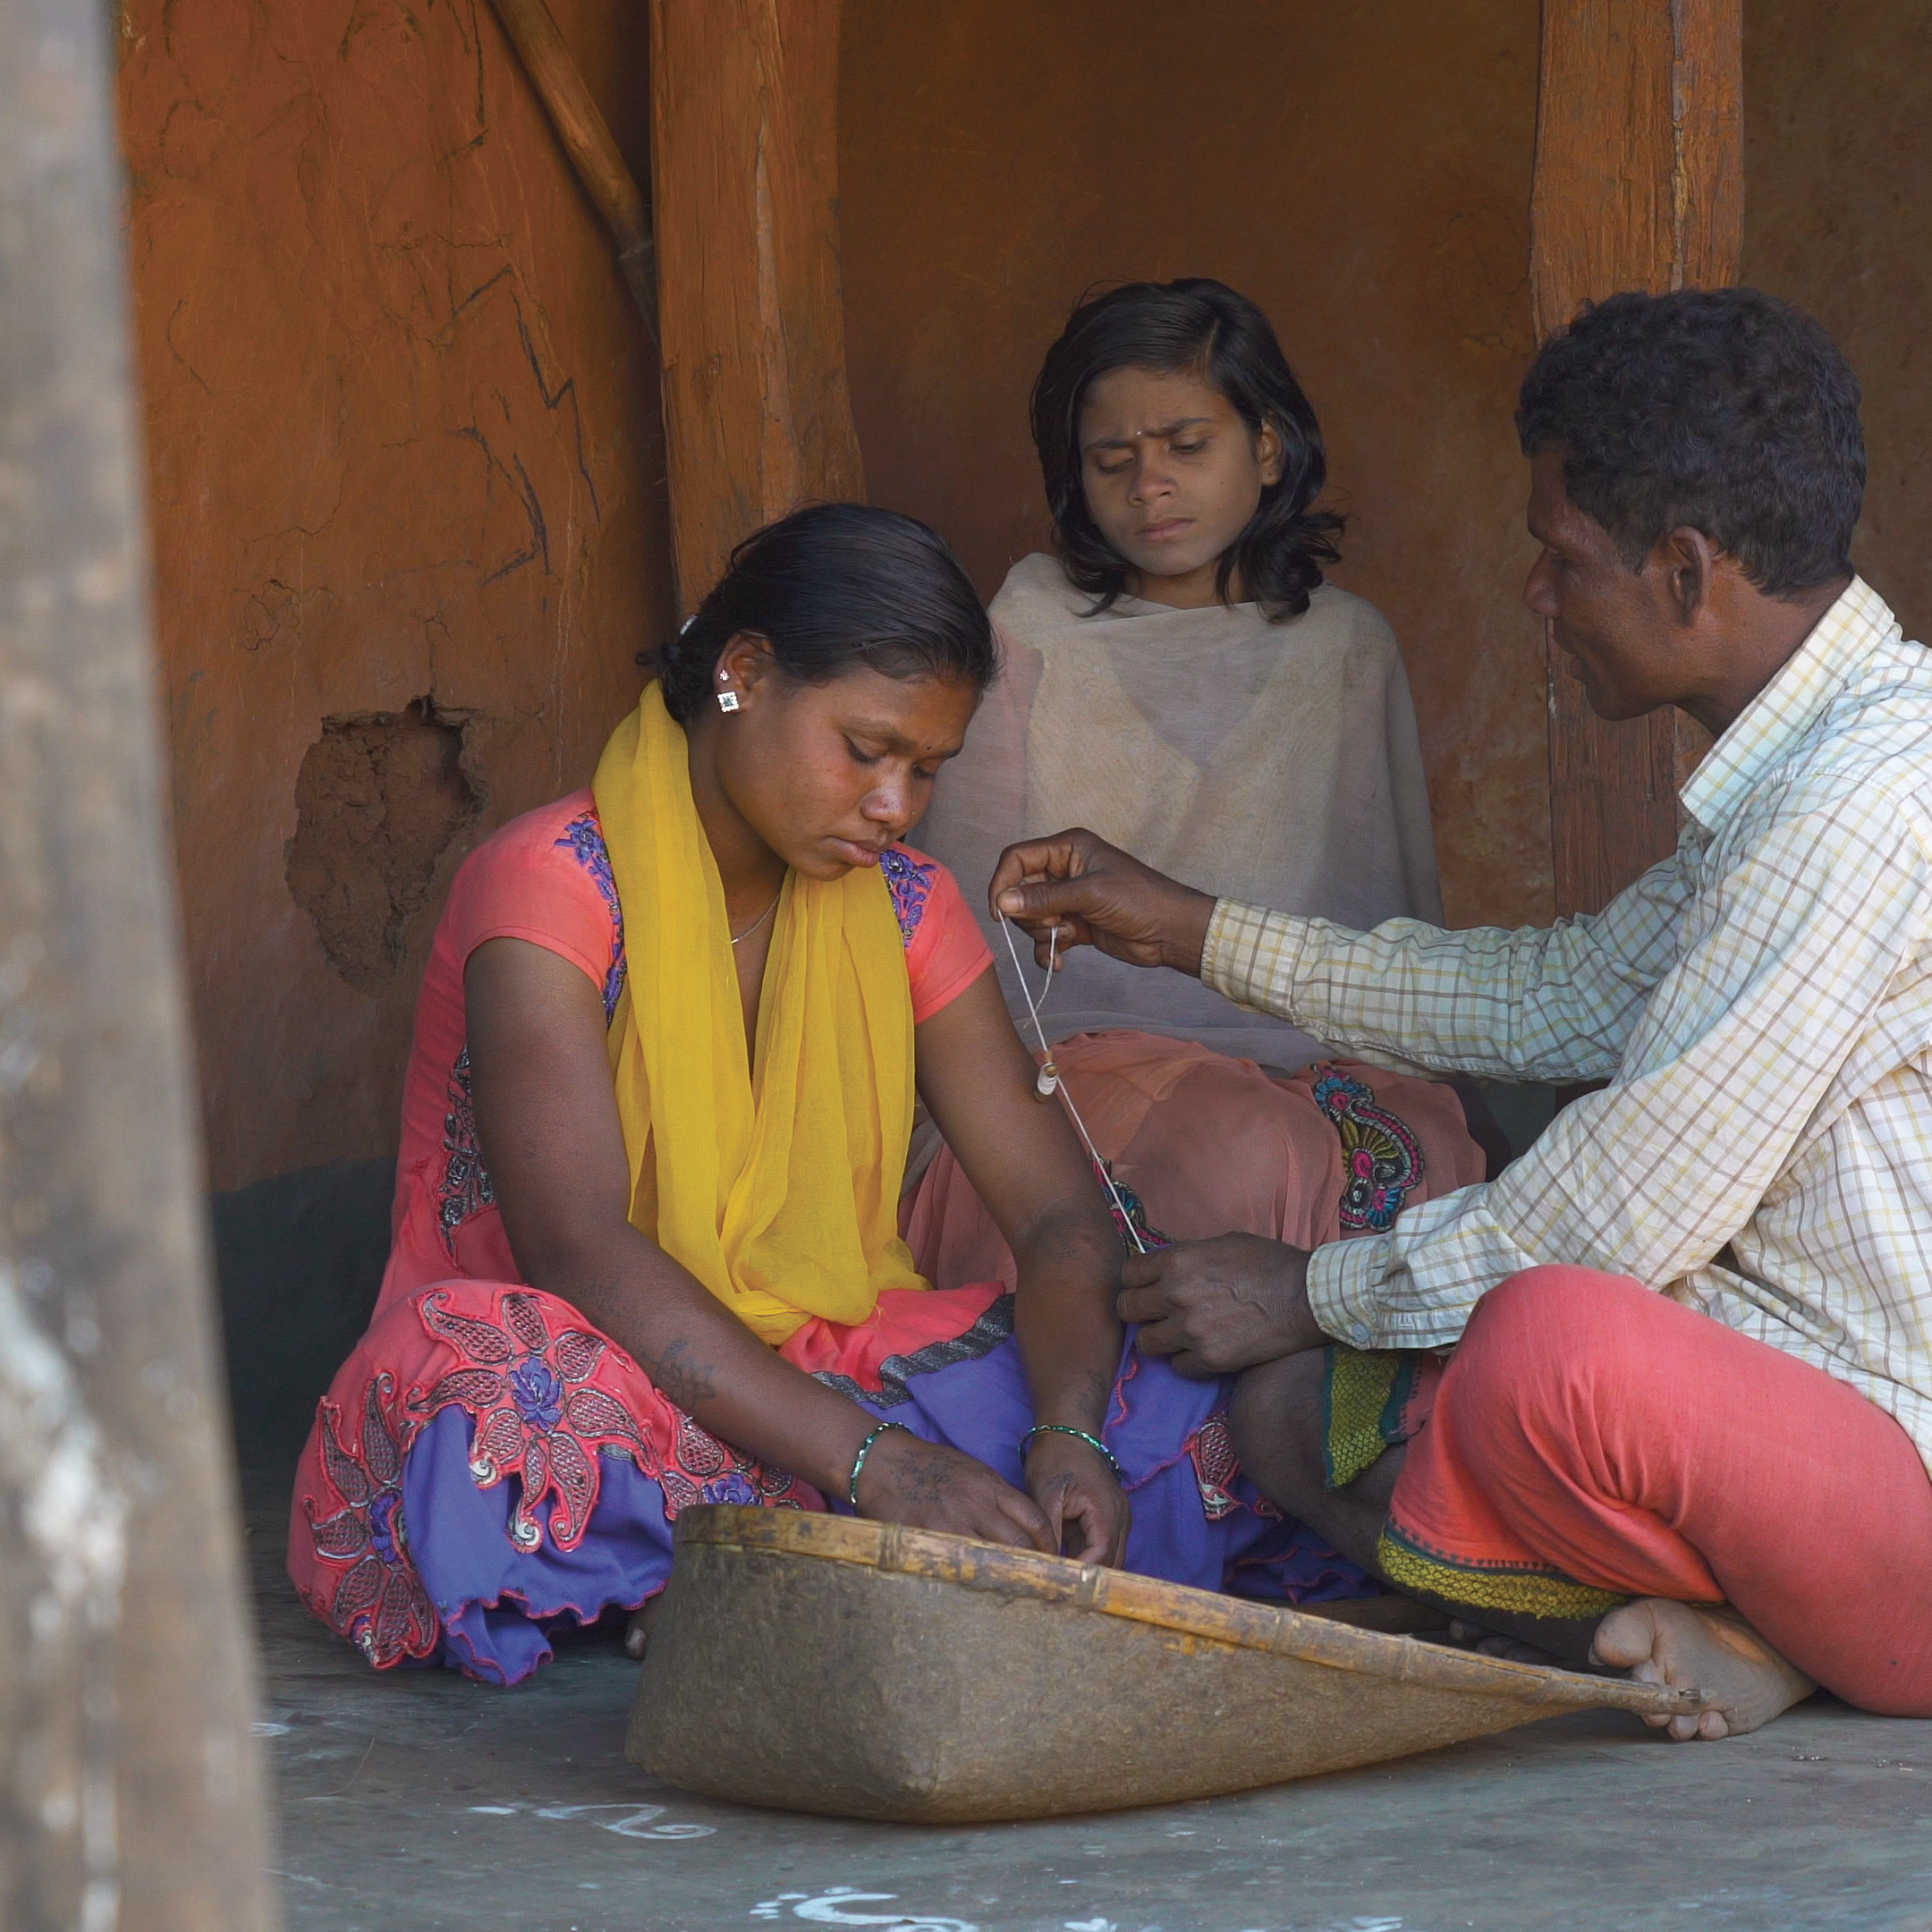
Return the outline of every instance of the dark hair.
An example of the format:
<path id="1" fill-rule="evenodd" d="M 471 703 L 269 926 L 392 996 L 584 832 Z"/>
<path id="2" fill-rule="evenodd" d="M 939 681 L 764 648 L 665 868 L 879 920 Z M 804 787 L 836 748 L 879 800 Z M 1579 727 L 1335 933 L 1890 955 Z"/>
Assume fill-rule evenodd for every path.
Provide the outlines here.
<path id="1" fill-rule="evenodd" d="M 734 634 L 750 633 L 766 640 L 780 669 L 795 680 L 822 684 L 861 665 L 895 678 L 934 676 L 966 681 L 983 690 L 997 674 L 998 657 L 989 621 L 960 564 L 945 543 L 923 522 L 890 511 L 847 502 L 809 505 L 758 530 L 734 548 L 724 576 L 675 638 L 639 659 L 661 679 L 665 708 L 681 723 L 689 723 L 709 699 L 717 658 Z"/>
<path id="2" fill-rule="evenodd" d="M 1569 327 L 1544 343 L 1523 382 L 1515 421 L 1525 455 L 1561 447 L 1569 498 L 1607 531 L 1632 572 L 1640 572 L 1657 542 L 1674 528 L 1694 527 L 1740 564 L 1752 585 L 1768 596 L 1784 596 L 1832 583 L 1851 574 L 1850 547 L 1867 479 L 1859 383 L 1824 326 L 1788 303 L 1752 288 L 1736 287 L 1655 295 L 1626 292 L 1581 308 Z"/>
<path id="3" fill-rule="evenodd" d="M 1089 387 L 1104 375 L 1126 368 L 1170 372 L 1198 370 L 1229 402 L 1254 434 L 1271 424 L 1284 445 L 1280 482 L 1264 487 L 1253 518 L 1220 560 L 1216 589 L 1224 602 L 1237 570 L 1245 593 L 1273 620 L 1301 614 L 1323 578 L 1323 565 L 1340 561 L 1335 541 L 1344 520 L 1309 508 L 1326 481 L 1326 458 L 1318 420 L 1284 358 L 1267 318 L 1254 303 L 1215 279 L 1188 278 L 1167 284 L 1133 283 L 1081 303 L 1047 353 L 1031 395 L 1031 419 L 1060 559 L 1074 586 L 1097 597 L 1096 614 L 1126 590 L 1129 567 L 1101 534 L 1086 504 L 1078 417 Z"/>

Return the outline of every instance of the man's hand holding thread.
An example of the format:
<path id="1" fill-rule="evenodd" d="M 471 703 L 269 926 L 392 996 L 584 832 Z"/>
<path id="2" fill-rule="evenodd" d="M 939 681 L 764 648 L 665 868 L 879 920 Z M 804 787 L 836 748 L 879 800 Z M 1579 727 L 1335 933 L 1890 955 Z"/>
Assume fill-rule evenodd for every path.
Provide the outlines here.
<path id="1" fill-rule="evenodd" d="M 1155 870 L 1082 828 L 1013 845 L 1003 853 L 988 887 L 994 916 L 1009 918 L 1033 939 L 1037 963 L 1046 965 L 1055 931 L 1060 950 L 1089 944 L 1111 956 L 1141 967 L 1164 966 L 1197 978 L 1216 900 Z"/>

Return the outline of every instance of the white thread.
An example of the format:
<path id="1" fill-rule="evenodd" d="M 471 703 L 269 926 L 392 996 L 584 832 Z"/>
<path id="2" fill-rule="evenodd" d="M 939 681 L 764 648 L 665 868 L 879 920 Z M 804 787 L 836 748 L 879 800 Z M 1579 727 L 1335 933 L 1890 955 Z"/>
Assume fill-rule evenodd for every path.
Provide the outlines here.
<path id="1" fill-rule="evenodd" d="M 1009 934 L 1007 941 L 1022 996 L 1026 1001 L 1037 1038 L 1040 1039 L 1043 1060 L 1036 1078 L 1036 1091 L 1043 1099 L 1051 1098 L 1060 1087 L 1058 1071 L 1045 1038 L 1040 1015 L 1050 993 L 1056 965 L 1058 928 L 1056 925 L 1050 932 L 1049 959 L 1039 1000 L 1034 1000 L 1028 987 L 1021 962 Z"/>
<path id="2" fill-rule="evenodd" d="M 1052 929 L 1046 983 L 1039 1001 L 1033 998 L 1013 934 L 1012 922 L 1002 914 L 1001 927 L 1045 1063 L 1035 1089 L 1047 1098 L 1057 1091 L 1104 1182 L 1124 1227 L 1139 1253 L 1148 1252 L 1106 1162 L 1101 1158 L 1068 1091 L 1057 1075 L 1039 1014 L 1050 992 L 1057 951 L 1057 925 Z M 1043 1084 L 1049 1071 L 1053 1071 L 1052 1085 Z"/>

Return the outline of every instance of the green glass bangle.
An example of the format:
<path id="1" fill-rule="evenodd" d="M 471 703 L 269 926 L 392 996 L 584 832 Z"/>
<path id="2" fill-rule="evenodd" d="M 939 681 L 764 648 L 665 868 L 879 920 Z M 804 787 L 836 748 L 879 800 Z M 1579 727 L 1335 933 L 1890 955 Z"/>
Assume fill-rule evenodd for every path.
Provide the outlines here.
<path id="1" fill-rule="evenodd" d="M 905 1425 L 889 1421 L 880 1423 L 869 1433 L 858 1451 L 848 1482 L 848 1498 L 854 1513 L 860 1513 L 860 1506 L 857 1493 L 859 1477 L 875 1444 L 885 1434 L 893 1430 L 913 1434 Z"/>
<path id="2" fill-rule="evenodd" d="M 1033 1426 L 1021 1439 L 1021 1451 L 1023 1463 L 1029 1446 L 1035 1436 L 1046 1433 L 1057 1433 L 1074 1437 L 1089 1445 L 1106 1460 L 1117 1480 L 1122 1479 L 1122 1470 L 1113 1453 L 1100 1439 L 1082 1429 L 1063 1423 Z"/>

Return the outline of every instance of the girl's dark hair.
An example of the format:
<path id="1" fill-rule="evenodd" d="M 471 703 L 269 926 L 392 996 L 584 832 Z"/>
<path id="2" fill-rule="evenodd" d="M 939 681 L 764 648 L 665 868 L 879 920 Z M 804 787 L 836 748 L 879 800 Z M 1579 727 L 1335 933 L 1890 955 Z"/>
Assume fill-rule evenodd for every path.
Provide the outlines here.
<path id="1" fill-rule="evenodd" d="M 765 640 L 784 673 L 804 682 L 825 683 L 861 665 L 894 678 L 933 676 L 966 681 L 983 690 L 996 676 L 999 663 L 990 623 L 963 570 L 946 544 L 927 525 L 905 515 L 858 504 L 827 503 L 806 506 L 756 531 L 733 549 L 725 574 L 676 636 L 639 661 L 661 680 L 665 708 L 680 724 L 689 724 L 710 700 L 716 659 L 733 635 L 749 632 Z"/>
<path id="2" fill-rule="evenodd" d="M 1260 605 L 1271 621 L 1301 615 L 1323 579 L 1323 565 L 1338 563 L 1343 517 L 1309 509 L 1326 483 L 1326 459 L 1318 420 L 1284 358 L 1267 317 L 1254 303 L 1215 279 L 1190 278 L 1165 284 L 1131 283 L 1081 304 L 1048 352 L 1031 396 L 1031 420 L 1061 561 L 1074 586 L 1098 597 L 1093 614 L 1109 607 L 1127 589 L 1129 566 L 1103 537 L 1089 511 L 1083 484 L 1078 417 L 1087 392 L 1097 378 L 1123 368 L 1174 372 L 1198 370 L 1256 433 L 1271 423 L 1284 445 L 1281 481 L 1264 488 L 1252 520 L 1220 560 L 1216 587 L 1224 603 L 1237 571 L 1246 597 Z"/>

